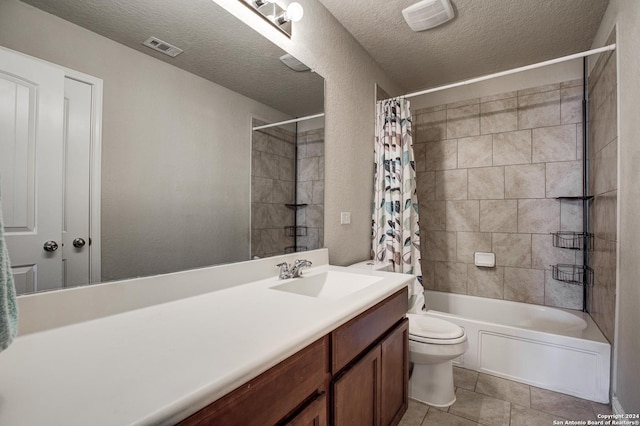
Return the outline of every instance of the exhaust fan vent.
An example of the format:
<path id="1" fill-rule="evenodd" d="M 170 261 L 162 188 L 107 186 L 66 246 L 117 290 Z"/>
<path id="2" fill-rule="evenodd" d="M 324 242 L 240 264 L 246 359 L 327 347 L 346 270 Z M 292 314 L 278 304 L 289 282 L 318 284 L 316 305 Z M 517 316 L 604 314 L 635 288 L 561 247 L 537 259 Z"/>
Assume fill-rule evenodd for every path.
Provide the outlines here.
<path id="1" fill-rule="evenodd" d="M 144 45 L 169 56 L 174 57 L 183 52 L 183 50 L 175 46 L 161 40 L 155 37 L 151 37 L 142 43 Z"/>
<path id="2" fill-rule="evenodd" d="M 417 32 L 433 28 L 442 24 L 454 18 L 454 12 L 449 0 L 423 0 L 415 4 L 406 8 L 402 12 L 405 19 L 412 30 Z"/>
<path id="3" fill-rule="evenodd" d="M 311 69 L 296 58 L 289 54 L 285 54 L 279 58 L 285 65 L 295 71 L 300 72 L 308 71 Z"/>

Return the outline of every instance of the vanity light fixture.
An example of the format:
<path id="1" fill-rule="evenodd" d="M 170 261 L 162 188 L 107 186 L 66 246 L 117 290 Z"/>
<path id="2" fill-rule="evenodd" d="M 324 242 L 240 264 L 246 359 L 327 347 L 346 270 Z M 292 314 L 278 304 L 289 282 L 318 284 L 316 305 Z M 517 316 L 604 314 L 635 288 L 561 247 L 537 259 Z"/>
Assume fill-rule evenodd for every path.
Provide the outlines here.
<path id="1" fill-rule="evenodd" d="M 288 6 L 284 9 L 276 3 L 276 0 L 239 0 L 242 2 L 253 10 L 289 37 L 291 36 L 291 22 L 297 22 L 302 19 L 304 12 L 302 5 L 295 1 L 288 4 Z"/>

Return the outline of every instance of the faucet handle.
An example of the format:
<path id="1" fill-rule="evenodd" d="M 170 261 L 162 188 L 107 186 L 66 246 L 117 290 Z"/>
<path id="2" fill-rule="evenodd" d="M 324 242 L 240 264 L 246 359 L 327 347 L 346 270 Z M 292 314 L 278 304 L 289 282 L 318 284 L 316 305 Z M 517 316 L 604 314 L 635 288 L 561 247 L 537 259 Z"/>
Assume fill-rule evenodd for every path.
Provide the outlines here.
<path id="1" fill-rule="evenodd" d="M 289 268 L 289 264 L 287 262 L 283 262 L 281 263 L 276 265 L 276 267 L 279 267 L 279 279 L 287 279 L 291 277 L 291 273 Z"/>
<path id="2" fill-rule="evenodd" d="M 295 259 L 294 266 L 297 267 L 310 267 L 312 264 L 312 262 L 308 260 L 302 259 L 297 259 L 296 261 Z"/>

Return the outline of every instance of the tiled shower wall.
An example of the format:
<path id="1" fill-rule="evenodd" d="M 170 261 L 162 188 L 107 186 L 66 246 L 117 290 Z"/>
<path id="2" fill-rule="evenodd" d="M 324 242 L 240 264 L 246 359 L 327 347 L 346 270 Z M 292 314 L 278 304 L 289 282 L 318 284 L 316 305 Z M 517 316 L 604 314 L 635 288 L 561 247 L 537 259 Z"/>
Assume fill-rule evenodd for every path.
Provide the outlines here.
<path id="1" fill-rule="evenodd" d="M 253 131 L 252 141 L 251 238 L 251 256 L 263 257 L 284 254 L 286 247 L 294 246 L 294 238 L 286 235 L 284 226 L 294 226 L 294 211 L 284 205 L 294 203 L 295 187 L 295 145 L 296 137 L 295 133 L 278 127 L 264 129 Z M 253 126 L 266 124 L 254 119 Z"/>
<path id="2" fill-rule="evenodd" d="M 582 309 L 583 286 L 553 280 L 550 264 L 582 264 L 582 252 L 553 247 L 551 233 L 561 230 L 582 231 L 582 203 L 555 197 L 582 196 L 582 79 L 413 111 L 414 144 L 417 170 L 423 278 L 427 289 L 577 309 Z M 472 263 L 475 251 L 495 253 L 497 266 L 493 268 L 478 268 Z"/>
<path id="3" fill-rule="evenodd" d="M 298 164 L 297 173 L 298 177 L 297 188 L 297 203 L 309 205 L 307 207 L 298 211 L 298 226 L 306 226 L 307 235 L 298 237 L 297 242 L 298 246 L 308 250 L 323 248 L 324 222 L 324 128 L 298 132 L 297 142 L 298 152 Z"/>
<path id="4" fill-rule="evenodd" d="M 594 282 L 589 294 L 589 312 L 609 341 L 613 344 L 616 294 L 617 220 L 617 153 L 618 149 L 617 126 L 617 97 L 616 54 L 614 50 L 601 55 L 589 76 L 589 100 L 590 104 L 589 115 L 589 185 L 594 198 L 590 204 L 590 232 L 594 234 L 595 244 L 590 263 L 594 271 Z M 613 35 L 608 44 L 615 43 L 615 35 Z"/>

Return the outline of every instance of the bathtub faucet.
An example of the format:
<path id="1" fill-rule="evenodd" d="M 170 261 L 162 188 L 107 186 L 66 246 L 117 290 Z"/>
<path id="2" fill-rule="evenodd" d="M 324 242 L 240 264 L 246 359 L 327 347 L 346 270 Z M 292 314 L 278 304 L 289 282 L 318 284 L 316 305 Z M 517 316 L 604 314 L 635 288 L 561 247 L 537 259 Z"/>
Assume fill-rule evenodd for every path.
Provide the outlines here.
<path id="1" fill-rule="evenodd" d="M 301 259 L 296 259 L 292 267 L 286 262 L 281 263 L 275 266 L 280 267 L 279 279 L 286 279 L 302 277 L 302 269 L 310 267 L 313 264 L 310 261 Z"/>

